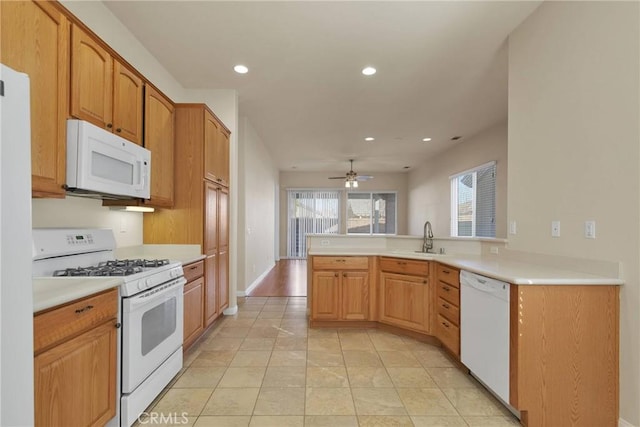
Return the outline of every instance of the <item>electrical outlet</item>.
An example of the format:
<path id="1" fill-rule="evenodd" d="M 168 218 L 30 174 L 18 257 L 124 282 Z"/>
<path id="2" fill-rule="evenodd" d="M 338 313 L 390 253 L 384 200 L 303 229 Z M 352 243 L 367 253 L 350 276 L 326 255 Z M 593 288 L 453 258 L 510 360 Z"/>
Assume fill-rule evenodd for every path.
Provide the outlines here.
<path id="1" fill-rule="evenodd" d="M 512 235 L 516 235 L 517 233 L 517 227 L 515 219 L 514 221 L 513 219 L 510 223 L 509 233 Z"/>
<path id="2" fill-rule="evenodd" d="M 596 237 L 596 225 L 595 221 L 585 221 L 584 226 L 584 237 L 586 238 L 595 239 Z"/>
<path id="3" fill-rule="evenodd" d="M 554 237 L 560 237 L 560 221 L 552 221 L 551 226 L 551 236 Z"/>
<path id="4" fill-rule="evenodd" d="M 493 246 L 491 247 L 490 248 L 490 253 L 492 254 L 496 254 L 496 256 L 499 252 L 499 248 L 494 246 Z"/>
<path id="5" fill-rule="evenodd" d="M 329 246 L 330 244 L 329 240 L 321 240 L 321 246 Z"/>

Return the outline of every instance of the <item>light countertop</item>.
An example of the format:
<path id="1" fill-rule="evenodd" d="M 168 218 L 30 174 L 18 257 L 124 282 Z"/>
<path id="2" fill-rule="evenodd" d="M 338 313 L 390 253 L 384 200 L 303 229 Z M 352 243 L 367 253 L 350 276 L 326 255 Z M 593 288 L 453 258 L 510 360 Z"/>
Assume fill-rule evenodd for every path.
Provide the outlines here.
<path id="1" fill-rule="evenodd" d="M 98 293 L 122 285 L 122 277 L 42 277 L 33 279 L 33 299 L 34 313 Z M 204 259 L 205 255 L 200 254 L 200 245 L 141 245 L 115 249 L 115 257 L 121 259 L 125 258 L 132 259 L 144 258 L 149 259 L 167 259 L 180 262 L 184 265 Z"/>
<path id="2" fill-rule="evenodd" d="M 494 255 L 476 255 L 454 254 L 448 255 L 419 253 L 411 251 L 346 247 L 336 248 L 313 248 L 309 249 L 309 255 L 362 256 L 385 256 L 410 259 L 427 260 L 437 261 L 457 268 L 518 285 L 621 285 L 625 282 L 621 279 L 594 275 L 586 273 L 507 259 Z"/>
<path id="3" fill-rule="evenodd" d="M 115 287 L 119 287 L 122 283 L 122 277 L 95 277 L 91 278 L 83 277 L 52 277 L 48 278 L 33 278 L 33 299 L 34 313 L 98 293 Z"/>

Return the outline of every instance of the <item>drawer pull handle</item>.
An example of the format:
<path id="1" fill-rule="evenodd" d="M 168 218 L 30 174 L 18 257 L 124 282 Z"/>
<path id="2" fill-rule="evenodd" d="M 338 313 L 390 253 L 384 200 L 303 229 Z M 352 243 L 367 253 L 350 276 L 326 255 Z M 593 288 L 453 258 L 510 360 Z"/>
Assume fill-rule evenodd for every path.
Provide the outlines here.
<path id="1" fill-rule="evenodd" d="M 450 291 L 450 288 L 445 286 L 440 287 L 445 291 L 448 292 Z"/>
<path id="2" fill-rule="evenodd" d="M 119 322 L 115 324 L 115 328 L 118 329 L 121 327 L 121 322 L 120 324 Z"/>
<path id="3" fill-rule="evenodd" d="M 345 277 L 347 277 L 347 273 L 343 273 L 343 277 L 347 278 Z"/>
<path id="4" fill-rule="evenodd" d="M 197 266 L 194 266 L 190 267 L 190 270 L 194 270 L 198 268 Z"/>
<path id="5" fill-rule="evenodd" d="M 339 274 L 337 273 L 334 274 L 335 277 L 339 277 Z"/>
<path id="6" fill-rule="evenodd" d="M 448 270 L 443 270 L 441 271 L 445 274 L 450 274 L 450 271 Z"/>
<path id="7" fill-rule="evenodd" d="M 408 263 L 404 262 L 399 262 L 396 264 L 401 265 L 405 265 Z"/>
<path id="8" fill-rule="evenodd" d="M 427 284 L 427 281 L 425 280 L 424 279 L 422 283 L 424 284 Z"/>
<path id="9" fill-rule="evenodd" d="M 441 322 L 444 327 L 449 328 L 449 324 L 445 322 Z"/>
<path id="10" fill-rule="evenodd" d="M 337 259 L 336 262 L 342 262 L 343 263 L 347 261 L 344 259 Z"/>
<path id="11" fill-rule="evenodd" d="M 451 308 L 450 307 L 448 304 L 444 303 L 442 305 L 443 308 L 447 309 Z"/>
<path id="12" fill-rule="evenodd" d="M 80 309 L 76 309 L 75 312 L 76 314 L 80 314 L 86 311 L 88 311 L 94 308 L 94 306 L 93 305 L 89 305 L 85 307 Z"/>

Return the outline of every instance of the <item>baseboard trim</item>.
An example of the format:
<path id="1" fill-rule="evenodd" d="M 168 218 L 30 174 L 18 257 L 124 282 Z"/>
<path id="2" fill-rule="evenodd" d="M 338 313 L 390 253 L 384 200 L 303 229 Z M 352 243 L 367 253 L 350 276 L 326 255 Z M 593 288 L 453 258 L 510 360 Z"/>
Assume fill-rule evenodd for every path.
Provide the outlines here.
<path id="1" fill-rule="evenodd" d="M 635 426 L 629 422 L 621 418 L 619 418 L 619 420 L 618 427 L 638 427 L 636 426 Z"/>
<path id="2" fill-rule="evenodd" d="M 238 310 L 238 306 L 236 304 L 235 306 L 229 307 L 223 310 L 223 314 L 226 316 L 229 315 L 233 315 L 237 314 Z"/>
<path id="3" fill-rule="evenodd" d="M 237 296 L 240 297 L 244 297 L 250 294 L 253 289 L 258 285 L 275 266 L 275 263 L 274 263 L 251 283 L 244 291 L 237 290 Z"/>

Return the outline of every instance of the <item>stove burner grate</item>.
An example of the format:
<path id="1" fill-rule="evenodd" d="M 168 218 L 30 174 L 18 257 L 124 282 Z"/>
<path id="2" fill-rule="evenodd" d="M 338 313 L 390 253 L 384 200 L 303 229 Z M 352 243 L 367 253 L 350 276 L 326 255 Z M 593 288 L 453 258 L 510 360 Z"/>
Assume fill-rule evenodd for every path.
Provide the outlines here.
<path id="1" fill-rule="evenodd" d="M 165 259 L 159 260 L 154 260 L 137 259 L 133 260 L 118 260 L 102 262 L 97 266 L 70 268 L 54 271 L 53 277 L 79 277 L 116 276 L 127 276 L 142 272 L 144 268 L 151 268 L 160 267 L 169 264 L 169 260 Z"/>

